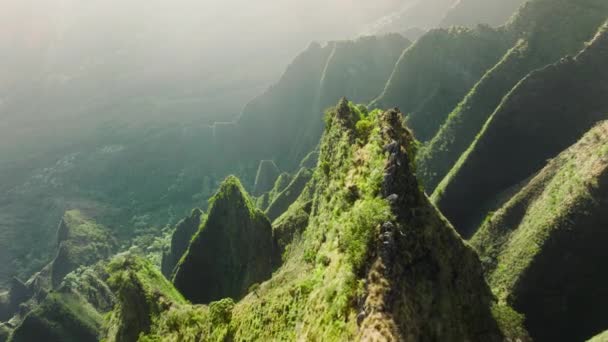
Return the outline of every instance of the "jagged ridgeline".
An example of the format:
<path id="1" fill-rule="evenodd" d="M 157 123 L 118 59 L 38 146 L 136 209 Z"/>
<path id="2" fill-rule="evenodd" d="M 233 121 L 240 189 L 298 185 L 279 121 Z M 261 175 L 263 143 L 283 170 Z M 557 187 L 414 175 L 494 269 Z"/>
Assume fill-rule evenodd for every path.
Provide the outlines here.
<path id="1" fill-rule="evenodd" d="M 323 130 L 323 111 L 333 105 L 338 98 L 346 96 L 358 102 L 367 103 L 374 99 L 382 90 L 400 54 L 411 42 L 396 33 L 381 37 L 364 37 L 354 41 L 342 41 L 330 42 L 323 46 L 316 43 L 312 44 L 292 62 L 276 85 L 247 105 L 239 119 L 225 134 L 217 135 L 224 145 L 236 147 L 232 150 L 237 161 L 245 156 L 254 160 L 273 159 L 281 170 L 294 170 L 300 161 L 317 146 Z"/>
<path id="2" fill-rule="evenodd" d="M 254 280 L 250 267 L 267 267 L 270 258 L 262 258 L 267 248 L 260 239 L 265 236 L 266 219 L 252 204 L 236 179 L 229 178 L 212 201 L 208 215 L 180 262 L 174 281 L 188 299 L 208 305 L 191 305 L 144 260 L 125 255 L 112 264 L 110 281 L 117 290 L 120 304 L 113 314 L 106 341 L 122 341 L 126 332 L 142 341 L 244 340 L 248 341 L 307 340 L 339 341 L 358 340 L 389 340 L 502 341 L 506 335 L 511 337 L 526 336 L 519 326 L 519 316 L 507 307 L 497 305 L 484 279 L 479 259 L 429 201 L 422 191 L 414 175 L 414 159 L 417 146 L 410 131 L 404 127 L 402 114 L 395 110 L 369 112 L 344 100 L 326 116 L 326 128 L 320 147 L 319 166 L 299 198 L 277 222 L 302 214 L 299 209 L 308 206 L 307 219 L 291 221 L 304 225 L 286 246 L 281 266 L 267 279 L 258 279 L 241 300 L 245 275 Z M 236 255 L 245 255 L 252 248 L 260 258 L 244 261 Z M 245 271 L 236 278 L 229 272 L 240 264 Z M 234 281 L 221 289 L 215 286 L 224 279 Z M 231 298 L 208 303 L 208 299 L 220 299 L 223 295 L 235 295 Z"/>
<path id="3" fill-rule="evenodd" d="M 371 105 L 380 107 L 395 106 L 408 115 L 408 124 L 414 131 L 418 140 L 426 141 L 433 137 L 441 124 L 450 112 L 487 69 L 494 65 L 511 45 L 511 39 L 505 35 L 503 29 L 494 29 L 487 26 L 480 26 L 474 29 L 462 28 L 440 29 L 431 30 L 402 53 L 382 93 Z"/>
<path id="4" fill-rule="evenodd" d="M 217 194 L 210 200 L 209 213 L 201 227 L 191 241 L 189 247 L 177 265 L 173 281 L 176 287 L 188 299 L 195 303 L 206 303 L 228 297 L 239 299 L 246 294 L 250 286 L 270 278 L 274 266 L 280 257 L 274 241 L 270 222 L 266 217 L 253 203 L 236 177 L 231 176 L 223 182 Z"/>
<path id="5" fill-rule="evenodd" d="M 471 241 L 474 247 L 480 252 L 490 284 L 501 301 L 506 301 L 525 315 L 527 329 L 536 341 L 582 341 L 600 332 L 608 326 L 608 320 L 603 309 L 608 303 L 607 275 L 600 265 L 608 256 L 608 251 L 605 247 L 608 242 L 608 159 L 608 122 L 604 121 L 592 129 L 577 143 L 556 157 L 499 210 L 490 216 Z M 555 327 L 568 327 L 561 330 Z"/>
<path id="6" fill-rule="evenodd" d="M 575 142 L 588 130 L 601 120 L 608 118 L 608 70 L 605 63 L 608 58 L 608 25 L 602 25 L 594 38 L 576 56 L 566 58 L 531 73 L 518 83 L 490 117 L 473 143 L 434 192 L 433 199 L 449 220 L 466 236 L 470 236 L 487 211 L 501 201 L 500 197 L 509 192 L 520 183 L 544 166 L 545 162 Z M 604 3 L 607 13 L 604 18 L 608 17 L 608 3 Z"/>
<path id="7" fill-rule="evenodd" d="M 532 0 L 525 3 L 510 22 L 501 29 L 513 45 L 495 65 L 476 81 L 475 85 L 449 115 L 439 131 L 422 151 L 419 157 L 419 174 L 428 191 L 432 192 L 455 164 L 458 159 L 474 141 L 488 119 L 515 85 L 530 72 L 556 62 L 567 55 L 575 55 L 592 39 L 598 28 L 608 18 L 608 2 L 601 0 Z M 558 103 L 563 97 L 552 95 L 539 101 L 545 103 Z M 571 74 L 575 79 L 585 80 L 577 75 Z M 564 147 L 574 142 L 570 140 Z"/>

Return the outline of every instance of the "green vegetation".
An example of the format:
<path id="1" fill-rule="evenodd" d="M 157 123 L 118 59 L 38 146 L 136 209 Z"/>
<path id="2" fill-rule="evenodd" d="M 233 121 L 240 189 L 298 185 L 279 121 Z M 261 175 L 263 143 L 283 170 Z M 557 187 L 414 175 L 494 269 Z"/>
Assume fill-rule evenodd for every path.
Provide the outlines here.
<path id="1" fill-rule="evenodd" d="M 437 133 L 421 153 L 419 158 L 420 176 L 428 192 L 432 192 L 455 164 L 458 159 L 474 141 L 488 119 L 500 104 L 503 99 L 521 79 L 534 70 L 556 62 L 562 57 L 578 53 L 592 37 L 608 15 L 608 4 L 602 0 L 535 0 L 526 2 L 507 26 L 503 28 L 507 36 L 512 37 L 514 45 L 494 67 L 490 68 L 481 79 L 477 79 L 474 87 L 450 114 Z M 544 97 L 542 102 L 549 102 Z"/>
<path id="2" fill-rule="evenodd" d="M 328 164 L 329 173 L 319 168 L 294 204 L 275 222 L 275 233 L 279 223 L 297 221 L 296 216 L 305 215 L 306 227 L 282 242 L 286 246 L 282 266 L 266 281 L 248 283 L 249 294 L 236 303 L 229 300 L 211 303 L 207 306 L 183 304 L 177 301 L 152 319 L 152 327 L 140 339 L 144 341 L 293 340 L 366 340 L 375 336 L 398 340 L 403 338 L 453 340 L 463 339 L 497 341 L 503 338 L 491 314 L 492 297 L 482 277 L 480 265 L 473 251 L 464 244 L 421 192 L 413 174 L 414 141 L 410 132 L 402 126 L 402 115 L 395 111 L 368 113 L 344 102 L 330 112 L 331 117 L 320 147 L 320 164 Z M 213 230 L 215 211 L 225 212 L 240 202 L 247 214 L 255 215 L 256 210 L 246 196 L 236 178 L 229 178 L 210 202 L 209 216 L 192 242 L 188 253 L 182 260 L 176 278 L 176 285 L 182 267 L 188 264 L 188 254 L 209 250 L 197 247 L 197 241 Z M 367 119 L 374 124 L 366 142 L 357 137 L 356 122 Z M 207 255 L 208 263 L 195 269 L 211 273 L 218 254 L 213 252 Z M 397 283 L 405 285 L 392 288 L 392 295 L 386 286 Z M 196 285 L 201 292 L 206 283 L 199 281 Z M 394 176 L 384 177 L 385 171 Z M 221 256 L 231 256 L 226 251 Z"/>
<path id="3" fill-rule="evenodd" d="M 189 217 L 184 219 L 177 224 L 171 236 L 171 243 L 167 252 L 163 255 L 161 268 L 164 275 L 168 278 L 172 278 L 176 267 L 179 261 L 187 250 L 192 238 L 198 231 L 201 223 L 205 221 L 205 214 L 199 209 L 194 209 Z"/>
<path id="4" fill-rule="evenodd" d="M 588 340 L 588 342 L 604 342 L 608 341 L 608 331 L 607 331 L 600 334 L 599 334 Z"/>
<path id="5" fill-rule="evenodd" d="M 230 176 L 223 182 L 218 191 L 210 200 L 208 216 L 192 239 L 186 252 L 178 263 L 173 280 L 176 287 L 190 300 L 195 303 L 207 303 L 227 297 L 237 300 L 246 294 L 250 285 L 269 279 L 274 267 L 278 262 L 278 252 L 272 232 L 272 228 L 268 219 L 253 203 L 236 177 Z"/>
<path id="6" fill-rule="evenodd" d="M 89 341 L 93 342 L 99 340 L 98 333 L 101 329 L 103 318 L 96 310 L 87 303 L 72 295 L 57 293 L 51 293 L 46 298 L 39 306 L 28 314 L 20 325 L 18 325 L 8 341 L 15 342 L 46 341 L 53 342 L 85 342 Z"/>
<path id="7" fill-rule="evenodd" d="M 58 286 L 66 275 L 80 266 L 86 266 L 109 257 L 115 249 L 116 242 L 107 229 L 88 218 L 81 212 L 77 210 L 66 211 L 57 233 L 58 249 L 57 255 L 52 263 L 52 283 L 54 287 Z"/>
<path id="8" fill-rule="evenodd" d="M 237 145 L 234 150 L 238 162 L 245 156 L 258 161 L 264 159 L 273 159 L 281 170 L 295 170 L 298 165 L 318 144 L 323 131 L 323 112 L 340 98 L 346 96 L 358 102 L 368 103 L 381 92 L 400 54 L 410 43 L 407 39 L 395 34 L 378 37 L 363 37 L 353 41 L 337 41 L 329 42 L 324 46 L 315 43 L 310 45 L 307 50 L 295 58 L 276 85 L 247 105 L 237 123 L 234 134 L 221 137 L 225 146 Z"/>
<path id="9" fill-rule="evenodd" d="M 454 107 L 485 72 L 498 61 L 512 43 L 512 39 L 501 31 L 483 25 L 473 29 L 457 28 L 432 30 L 423 36 L 402 54 L 383 92 L 375 101 L 374 106 L 383 107 L 397 107 L 405 113 L 409 113 L 408 125 L 413 129 L 418 139 L 424 141 L 431 139 L 447 116 Z"/>
<path id="10" fill-rule="evenodd" d="M 145 259 L 128 254 L 122 254 L 115 257 L 107 266 L 107 270 L 110 275 L 108 283 L 116 295 L 118 302 L 107 319 L 106 336 L 105 341 L 109 342 L 118 341 L 136 341 L 141 333 L 148 333 L 152 324 L 157 317 L 174 303 L 179 304 L 185 304 L 185 299 L 159 271 Z"/>
<path id="11" fill-rule="evenodd" d="M 470 236 L 484 215 L 488 205 L 501 193 L 516 186 L 544 166 L 544 162 L 575 142 L 597 122 L 606 118 L 608 103 L 604 95 L 608 90 L 608 86 L 605 81 L 608 76 L 608 71 L 603 66 L 603 62 L 608 56 L 605 46 L 608 35 L 605 25 L 575 58 L 565 58 L 556 63 L 529 74 L 512 89 L 488 120 L 476 139 L 435 191 L 432 199 L 463 235 Z M 608 17 L 608 4 L 602 2 L 605 9 Z M 578 81 L 572 79 L 573 74 L 579 75 Z M 552 96 L 554 101 L 546 101 Z"/>
<path id="12" fill-rule="evenodd" d="M 286 188 L 282 191 L 274 196 L 265 212 L 269 219 L 273 221 L 286 211 L 289 207 L 298 197 L 306 185 L 312 177 L 312 170 L 301 168 Z"/>
<path id="13" fill-rule="evenodd" d="M 608 237 L 603 228 L 608 222 L 608 217 L 605 210 L 607 189 L 605 182 L 608 171 L 608 123 L 602 122 L 585 135 L 579 142 L 552 160 L 488 221 L 480 229 L 470 242 L 480 253 L 491 286 L 500 300 L 506 302 L 526 315 L 526 325 L 534 340 L 583 340 L 608 324 L 600 308 L 605 305 L 604 292 L 594 285 L 607 281 L 606 275 L 597 271 L 596 261 L 606 257 L 605 247 Z M 571 324 L 567 331 L 557 331 L 552 327 Z"/>

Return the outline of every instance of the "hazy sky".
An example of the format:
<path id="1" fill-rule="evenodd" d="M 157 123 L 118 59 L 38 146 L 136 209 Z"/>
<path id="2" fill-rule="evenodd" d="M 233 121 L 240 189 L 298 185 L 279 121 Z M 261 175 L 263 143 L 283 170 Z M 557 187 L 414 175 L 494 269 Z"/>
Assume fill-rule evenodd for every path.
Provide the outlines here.
<path id="1" fill-rule="evenodd" d="M 353 38 L 364 26 L 402 4 L 403 0 L 261 0 L 0 0 L 0 59 L 5 73 L 0 76 L 0 99 L 5 98 L 7 93 L 33 82 L 65 82 L 84 77 L 108 77 L 109 72 L 120 75 L 123 82 L 170 82 L 187 78 L 207 77 L 218 79 L 262 79 L 266 82 L 276 79 L 279 73 L 293 57 L 313 40 L 320 41 Z"/>
<path id="2" fill-rule="evenodd" d="M 236 116 L 245 103 L 276 81 L 289 62 L 312 41 L 354 38 L 366 25 L 411 0 L 89 0 L 0 0 L 0 135 L 6 136 L 0 141 L 13 140 L 9 136 L 17 135 L 27 137 L 38 127 L 64 127 L 66 120 L 74 127 L 78 127 L 75 118 L 86 116 L 91 118 L 104 117 L 110 112 L 149 116 L 152 111 L 163 117 L 175 116 L 177 112 L 196 117 L 208 114 Z M 182 104 L 193 99 L 202 102 L 186 106 Z M 164 107 L 158 109 L 154 100 L 162 101 Z M 176 102 L 180 107 L 170 107 Z"/>

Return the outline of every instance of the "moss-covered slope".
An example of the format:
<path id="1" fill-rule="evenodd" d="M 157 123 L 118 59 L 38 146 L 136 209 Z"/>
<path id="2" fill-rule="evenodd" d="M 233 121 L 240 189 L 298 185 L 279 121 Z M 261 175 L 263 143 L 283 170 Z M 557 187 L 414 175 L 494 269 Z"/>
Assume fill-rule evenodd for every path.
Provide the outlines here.
<path id="1" fill-rule="evenodd" d="M 526 325 L 532 337 L 537 341 L 581 341 L 598 333 L 608 326 L 608 320 L 603 309 L 608 303 L 608 290 L 604 285 L 608 280 L 608 275 L 597 266 L 608 257 L 608 252 L 605 247 L 608 242 L 608 213 L 606 209 L 608 202 L 608 122 L 604 121 L 596 126 L 576 144 L 555 158 L 531 180 L 524 186 L 522 190 L 486 221 L 472 239 L 472 244 L 480 253 L 491 286 L 500 299 L 507 302 L 526 316 Z"/>
<path id="2" fill-rule="evenodd" d="M 59 226 L 57 234 L 58 247 L 58 251 L 56 256 L 52 263 L 52 269 L 51 273 L 52 283 L 54 287 L 58 286 L 66 275 L 80 266 L 85 265 L 90 265 L 98 261 L 109 257 L 116 247 L 114 239 L 107 229 L 87 217 L 81 212 L 77 210 L 72 210 L 66 212 Z"/>
<path id="3" fill-rule="evenodd" d="M 104 334 L 107 342 L 137 341 L 139 336 L 149 332 L 154 321 L 159 315 L 167 310 L 170 306 L 185 303 L 185 299 L 172 285 L 151 263 L 144 259 L 130 254 L 123 254 L 115 257 L 109 264 L 107 268 L 110 275 L 108 283 L 116 295 L 118 302 L 107 320 L 107 328 Z M 180 322 L 185 325 L 190 322 Z"/>
<path id="4" fill-rule="evenodd" d="M 270 278 L 274 266 L 277 262 L 276 245 L 273 237 L 271 224 L 263 213 L 255 207 L 236 177 L 231 176 L 224 181 L 215 196 L 211 199 L 207 218 L 191 241 L 187 251 L 178 264 L 173 281 L 175 285 L 185 297 L 195 303 L 207 303 L 227 297 L 239 299 L 246 294 L 250 286 Z"/>
<path id="5" fill-rule="evenodd" d="M 413 174 L 414 141 L 412 135 L 402 124 L 402 115 L 396 111 L 365 113 L 344 101 L 327 118 L 327 128 L 322 141 L 319 165 L 311 181 L 296 203 L 282 217 L 298 213 L 291 209 L 304 203 L 310 203 L 308 225 L 286 248 L 283 264 L 268 281 L 251 288 L 251 292 L 236 304 L 226 301 L 204 306 L 172 306 L 157 318 L 149 334 L 143 338 L 150 341 L 171 340 L 193 341 L 204 340 L 264 341 L 295 340 L 345 341 L 350 340 L 394 340 L 501 341 L 503 336 L 491 312 L 493 297 L 483 278 L 480 263 L 474 251 L 465 244 L 424 195 Z M 205 268 L 196 268 L 193 272 L 204 272 Z M 372 129 L 356 129 L 365 126 Z"/>
<path id="6" fill-rule="evenodd" d="M 604 333 L 599 334 L 588 340 L 588 342 L 604 342 L 608 341 L 608 331 L 602 332 Z"/>
<path id="7" fill-rule="evenodd" d="M 424 141 L 431 139 L 439 127 L 453 108 L 486 71 L 498 61 L 512 43 L 510 39 L 502 31 L 483 26 L 473 29 L 457 28 L 432 30 L 418 40 L 401 55 L 383 92 L 375 102 L 375 106 L 382 107 L 394 106 L 409 115 L 408 125 L 413 129 L 418 139 Z"/>
<path id="8" fill-rule="evenodd" d="M 187 250 L 191 240 L 198 230 L 201 224 L 204 220 L 204 213 L 199 209 L 194 209 L 189 217 L 184 219 L 177 224 L 171 238 L 171 243 L 168 251 L 163 254 L 161 269 L 163 274 L 168 278 L 171 278 L 179 261 Z"/>
<path id="9" fill-rule="evenodd" d="M 78 297 L 69 294 L 57 293 L 52 293 L 47 296 L 42 303 L 29 313 L 11 335 L 9 341 L 14 342 L 28 342 L 37 341 L 60 342 L 92 342 L 99 341 L 98 333 L 100 332 L 103 321 L 102 317 L 95 309 Z"/>
<path id="10" fill-rule="evenodd" d="M 428 191 L 432 192 L 438 184 L 455 164 L 458 159 L 474 141 L 486 121 L 499 105 L 501 101 L 518 82 L 529 73 L 534 70 L 556 62 L 565 55 L 578 53 L 593 36 L 608 16 L 608 3 L 603 0 L 531 0 L 523 5 L 511 22 L 503 28 L 513 40 L 514 46 L 489 70 L 478 81 L 462 101 L 455 107 L 434 137 L 422 151 L 419 157 L 419 173 Z M 541 99 L 544 103 L 554 101 L 555 95 Z"/>
<path id="11" fill-rule="evenodd" d="M 480 220 L 496 195 L 520 183 L 541 168 L 547 160 L 575 142 L 597 122 L 607 117 L 608 109 L 608 69 L 605 62 L 608 58 L 608 26 L 604 25 L 590 43 L 574 58 L 567 58 L 532 73 L 522 80 L 505 98 L 494 114 L 489 119 L 475 141 L 433 194 L 433 198 L 441 210 L 460 232 L 467 236 L 473 232 L 476 220 Z M 603 4 L 608 11 L 608 3 Z"/>

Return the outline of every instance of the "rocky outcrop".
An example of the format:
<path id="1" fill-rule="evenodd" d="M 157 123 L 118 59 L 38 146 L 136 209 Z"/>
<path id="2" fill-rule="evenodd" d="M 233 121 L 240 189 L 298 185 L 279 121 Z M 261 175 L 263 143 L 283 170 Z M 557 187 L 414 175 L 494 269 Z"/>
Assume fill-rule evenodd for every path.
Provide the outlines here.
<path id="1" fill-rule="evenodd" d="M 252 284 L 269 279 L 277 262 L 276 247 L 270 223 L 264 214 L 256 208 L 236 177 L 231 176 L 224 181 L 215 196 L 211 199 L 207 219 L 193 238 L 187 251 L 177 266 L 173 282 L 186 298 L 195 303 L 206 303 L 228 297 L 238 299 L 245 295 Z"/>
<path id="2" fill-rule="evenodd" d="M 267 265 L 268 221 L 252 205 L 235 178 L 229 178 L 212 201 L 207 219 L 193 240 L 175 275 L 174 283 L 193 303 L 203 303 L 235 293 L 237 298 L 249 292 L 237 302 L 223 300 L 209 305 L 189 305 L 177 300 L 155 301 L 168 304 L 158 318 L 138 325 L 151 327 L 143 337 L 152 340 L 173 340 L 185 335 L 224 340 L 334 340 L 338 341 L 373 340 L 503 341 L 505 337 L 514 339 L 523 337 L 503 328 L 517 325 L 492 314 L 496 312 L 511 312 L 507 306 L 496 304 L 484 279 L 479 259 L 429 201 L 421 190 L 413 173 L 416 148 L 412 133 L 402 125 L 403 117 L 397 110 L 368 112 L 347 102 L 331 110 L 320 149 L 319 167 L 299 197 L 275 223 L 275 234 L 281 224 L 291 222 L 297 231 L 281 241 L 283 263 L 268 279 L 259 279 L 245 291 L 245 284 L 254 282 L 252 266 Z M 133 303 L 124 307 L 139 308 L 141 304 Z M 137 317 L 150 317 L 144 312 Z M 171 292 L 165 288 L 157 293 Z M 119 279 L 130 279 L 126 274 Z"/>
<path id="3" fill-rule="evenodd" d="M 608 259 L 608 252 L 605 247 L 608 242 L 608 214 L 606 210 L 608 203 L 608 122 L 604 121 L 592 129 L 577 143 L 553 159 L 510 200 L 499 210 L 488 218 L 471 241 L 483 260 L 488 279 L 499 299 L 509 303 L 526 317 L 526 325 L 534 341 L 582 341 L 592 336 L 608 326 L 608 319 L 603 311 L 608 303 L 607 274 L 598 270 L 598 262 Z M 557 329 L 564 326 L 568 329 Z"/>
<path id="4" fill-rule="evenodd" d="M 503 338 L 491 313 L 492 295 L 484 280 L 477 255 L 458 236 L 453 229 L 419 189 L 418 181 L 414 175 L 414 164 L 415 152 L 412 135 L 401 123 L 401 114 L 394 110 L 383 113 L 380 120 L 383 149 L 388 156 L 384 165 L 384 173 L 379 194 L 389 205 L 392 217 L 382 223 L 376 232 L 368 253 L 365 292 L 358 317 L 361 340 L 368 340 L 380 335 L 393 336 L 395 340 L 444 340 L 499 341 Z"/>
<path id="5" fill-rule="evenodd" d="M 161 269 L 163 274 L 170 279 L 174 273 L 176 267 L 180 259 L 186 252 L 192 238 L 198 230 L 204 218 L 204 213 L 199 209 L 194 209 L 189 217 L 185 218 L 177 224 L 171 238 L 171 244 L 169 249 L 170 250 L 163 254 Z"/>

